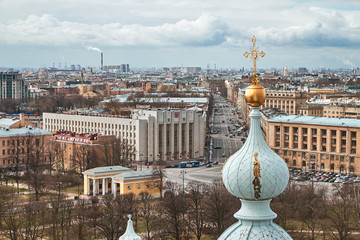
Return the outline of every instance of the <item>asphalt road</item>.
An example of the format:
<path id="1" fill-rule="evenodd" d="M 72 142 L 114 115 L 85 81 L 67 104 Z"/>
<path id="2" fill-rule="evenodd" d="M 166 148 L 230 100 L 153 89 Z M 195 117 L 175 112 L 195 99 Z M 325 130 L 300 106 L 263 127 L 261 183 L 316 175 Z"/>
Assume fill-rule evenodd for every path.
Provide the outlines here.
<path id="1" fill-rule="evenodd" d="M 187 185 L 187 183 L 194 180 L 209 183 L 221 179 L 221 172 L 222 166 L 226 159 L 241 148 L 243 135 L 230 138 L 230 136 L 232 129 L 236 129 L 235 125 L 238 120 L 238 116 L 236 113 L 237 109 L 229 102 L 219 96 L 215 95 L 213 102 L 214 106 L 213 110 L 217 109 L 214 115 L 213 128 L 219 131 L 215 134 L 213 133 L 209 135 L 213 138 L 213 156 L 212 163 L 216 161 L 220 164 L 216 165 L 212 164 L 210 168 L 205 165 L 194 168 L 166 168 L 165 171 L 166 179 L 178 183 Z M 228 130 L 228 126 L 230 126 L 230 131 Z M 207 149 L 208 152 L 211 149 Z M 234 123 L 231 122 L 232 119 Z"/>
<path id="2" fill-rule="evenodd" d="M 237 151 L 242 147 L 242 143 L 241 139 L 245 136 L 237 136 L 237 134 L 232 138 L 229 136 L 235 131 L 232 131 L 238 128 L 234 126 L 239 119 L 236 112 L 237 110 L 232 104 L 228 102 L 223 98 L 215 95 L 214 98 L 214 110 L 215 112 L 213 125 L 215 130 L 218 130 L 218 133 L 209 135 L 213 138 L 214 145 L 213 154 L 213 161 L 223 162 L 230 156 Z M 221 147 L 221 149 L 216 149 L 216 147 Z M 229 132 L 228 126 L 230 126 L 230 130 Z M 222 156 L 225 152 L 225 157 Z"/>

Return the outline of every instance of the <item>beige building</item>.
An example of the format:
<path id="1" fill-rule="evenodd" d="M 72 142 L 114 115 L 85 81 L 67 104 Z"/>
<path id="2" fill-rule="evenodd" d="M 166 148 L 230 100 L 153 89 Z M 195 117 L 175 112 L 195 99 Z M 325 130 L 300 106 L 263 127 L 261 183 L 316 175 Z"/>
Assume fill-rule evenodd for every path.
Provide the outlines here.
<path id="1" fill-rule="evenodd" d="M 150 162 L 162 160 L 170 160 L 194 158 L 201 158 L 204 154 L 204 146 L 206 133 L 205 129 L 206 125 L 206 112 L 197 110 L 167 109 L 152 110 L 136 109 L 130 118 L 111 117 L 48 113 L 43 113 L 43 129 L 50 131 L 70 131 L 78 133 L 90 133 L 94 132 L 101 133 L 105 135 L 114 135 L 119 138 L 127 140 L 129 144 L 135 147 L 136 154 L 135 159 L 138 161 L 148 161 Z"/>
<path id="2" fill-rule="evenodd" d="M 360 120 L 354 119 L 340 119 L 319 117 L 301 116 L 291 115 L 289 116 L 276 116 L 267 118 L 266 139 L 270 147 L 284 159 L 289 167 L 313 169 L 336 172 L 360 174 Z"/>
<path id="3" fill-rule="evenodd" d="M 84 178 L 84 194 L 96 196 L 97 195 L 104 195 L 108 193 L 112 193 L 116 198 L 116 195 L 128 194 L 133 193 L 137 195 L 143 192 L 147 192 L 153 195 L 159 196 L 161 188 L 162 180 L 159 176 L 153 174 L 153 170 L 135 171 L 131 170 L 131 169 L 119 166 L 108 166 L 106 167 L 100 167 L 89 169 L 83 172 Z"/>
<path id="4" fill-rule="evenodd" d="M 5 168 L 19 166 L 25 167 L 28 161 L 29 161 L 29 157 L 35 156 L 39 156 L 39 165 L 46 165 L 50 164 L 48 144 L 51 136 L 51 132 L 45 131 L 41 129 L 30 127 L 8 128 L 0 129 L 0 168 Z"/>
<path id="5" fill-rule="evenodd" d="M 266 99 L 264 105 L 261 107 L 266 108 L 276 108 L 289 114 L 298 114 L 298 111 L 297 111 L 300 106 L 306 106 L 306 102 L 307 98 L 303 92 L 292 91 L 276 90 L 270 90 L 266 89 Z"/>
<path id="6" fill-rule="evenodd" d="M 323 107 L 323 115 L 324 117 L 335 118 L 355 118 L 360 119 L 360 107 L 351 106 L 341 105 L 328 105 Z"/>

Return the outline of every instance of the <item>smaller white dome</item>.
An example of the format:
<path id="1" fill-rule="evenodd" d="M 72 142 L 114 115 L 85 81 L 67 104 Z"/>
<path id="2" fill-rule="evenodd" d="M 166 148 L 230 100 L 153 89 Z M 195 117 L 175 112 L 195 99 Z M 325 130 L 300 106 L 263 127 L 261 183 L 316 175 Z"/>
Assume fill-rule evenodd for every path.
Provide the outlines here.
<path id="1" fill-rule="evenodd" d="M 131 219 L 132 214 L 129 214 L 128 217 L 129 219 L 127 224 L 127 228 L 125 232 L 119 239 L 120 240 L 141 240 L 141 239 L 135 232 L 133 227 L 133 223 Z"/>

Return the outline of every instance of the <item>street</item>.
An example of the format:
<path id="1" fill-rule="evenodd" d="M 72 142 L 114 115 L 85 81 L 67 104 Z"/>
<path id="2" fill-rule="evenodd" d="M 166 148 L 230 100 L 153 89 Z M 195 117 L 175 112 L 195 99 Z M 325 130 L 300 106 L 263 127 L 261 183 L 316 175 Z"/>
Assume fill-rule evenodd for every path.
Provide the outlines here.
<path id="1" fill-rule="evenodd" d="M 218 95 L 214 95 L 214 118 L 212 132 L 210 135 L 213 140 L 213 161 L 223 162 L 230 156 L 241 148 L 242 144 L 242 140 L 244 137 L 238 129 L 241 128 L 240 122 L 238 117 L 237 110 L 233 105 L 222 97 Z M 238 130 L 239 134 L 236 132 Z"/>
<path id="2" fill-rule="evenodd" d="M 226 159 L 241 148 L 243 143 L 241 139 L 245 140 L 245 137 L 239 129 L 241 128 L 239 119 L 238 118 L 237 109 L 229 102 L 222 97 L 215 94 L 214 97 L 213 107 L 214 111 L 213 118 L 209 121 L 212 122 L 212 127 L 209 135 L 213 143 L 206 151 L 207 152 L 206 157 L 207 161 L 211 162 L 210 164 L 192 168 L 166 168 L 165 171 L 166 179 L 186 186 L 188 182 L 196 180 L 197 181 L 208 183 L 221 179 L 221 172 L 222 166 Z"/>

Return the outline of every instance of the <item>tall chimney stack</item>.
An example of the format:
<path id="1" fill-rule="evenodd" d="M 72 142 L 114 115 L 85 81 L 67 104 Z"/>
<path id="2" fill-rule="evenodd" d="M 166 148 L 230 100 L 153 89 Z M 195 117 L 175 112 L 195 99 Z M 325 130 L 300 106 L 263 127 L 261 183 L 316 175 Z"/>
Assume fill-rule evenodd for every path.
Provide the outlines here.
<path id="1" fill-rule="evenodd" d="M 103 71 L 103 53 L 101 51 L 101 71 Z"/>

